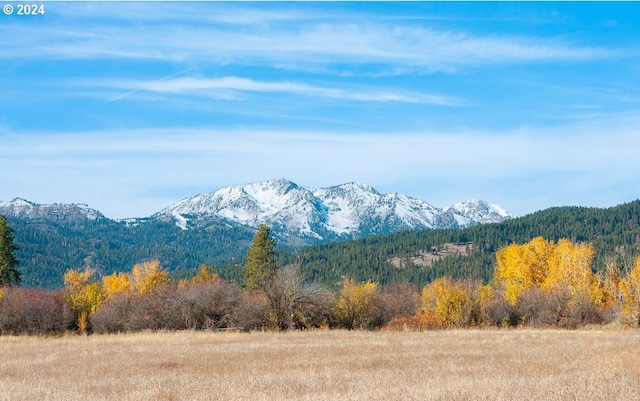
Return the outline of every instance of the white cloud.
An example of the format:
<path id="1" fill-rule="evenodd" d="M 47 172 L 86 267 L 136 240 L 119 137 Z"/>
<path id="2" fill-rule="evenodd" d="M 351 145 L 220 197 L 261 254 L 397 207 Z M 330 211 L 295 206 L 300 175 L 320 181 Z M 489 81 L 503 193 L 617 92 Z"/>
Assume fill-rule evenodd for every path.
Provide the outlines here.
<path id="1" fill-rule="evenodd" d="M 274 23 L 274 10 L 248 12 L 241 17 L 230 17 L 222 7 L 215 22 L 195 23 L 186 15 L 169 17 L 170 12 L 158 12 L 170 20 L 153 21 L 147 24 L 131 24 L 132 18 L 123 11 L 115 13 L 124 17 L 111 20 L 102 18 L 98 12 L 71 24 L 63 19 L 37 25 L 12 24 L 0 28 L 0 35 L 6 38 L 0 58 L 9 59 L 35 58 L 60 59 L 116 59 L 145 60 L 214 65 L 256 65 L 305 70 L 326 69 L 342 72 L 375 73 L 416 69 L 422 72 L 451 72 L 468 66 L 506 63 L 584 61 L 626 56 L 630 50 L 580 45 L 557 38 L 471 33 L 462 28 L 445 30 L 400 20 L 385 21 L 375 17 L 369 18 L 348 19 L 349 13 L 343 12 L 337 17 L 318 19 L 313 10 L 284 11 L 282 18 L 287 24 Z M 247 18 L 252 21 L 263 21 L 252 24 L 240 21 Z M 377 71 L 361 68 L 368 65 L 374 66 Z"/>
<path id="2" fill-rule="evenodd" d="M 637 178 L 640 174 L 636 151 L 640 146 L 637 120 L 618 125 L 607 122 L 594 126 L 569 125 L 561 128 L 540 130 L 530 129 L 501 133 L 487 132 L 367 134 L 308 132 L 178 130 L 109 131 L 68 134 L 33 133 L 29 134 L 1 134 L 0 143 L 0 199 L 4 200 L 19 196 L 38 202 L 85 202 L 112 217 L 148 215 L 184 197 L 215 190 L 224 185 L 253 182 L 278 177 L 287 177 L 305 186 L 318 187 L 352 181 L 361 181 L 389 191 L 409 193 L 441 207 L 446 205 L 443 194 L 448 193 L 447 203 L 477 195 L 468 191 L 489 192 L 507 208 L 514 208 L 508 200 L 519 200 L 517 213 L 535 211 L 535 199 L 545 199 L 546 207 L 564 204 L 602 203 L 611 200 L 628 201 L 631 192 L 640 190 Z"/>
<path id="3" fill-rule="evenodd" d="M 123 80 L 80 82 L 81 86 L 94 86 L 129 90 L 124 94 L 116 96 L 110 100 L 118 100 L 131 94 L 143 91 L 170 94 L 184 93 L 204 95 L 224 99 L 242 99 L 241 92 L 265 92 L 298 95 L 370 102 L 394 102 L 430 104 L 444 106 L 456 106 L 464 104 L 455 98 L 440 95 L 415 92 L 381 89 L 365 89 L 351 87 L 347 89 L 321 86 L 289 81 L 268 82 L 232 76 L 218 78 L 198 78 L 188 77 L 147 81 L 133 81 Z"/>

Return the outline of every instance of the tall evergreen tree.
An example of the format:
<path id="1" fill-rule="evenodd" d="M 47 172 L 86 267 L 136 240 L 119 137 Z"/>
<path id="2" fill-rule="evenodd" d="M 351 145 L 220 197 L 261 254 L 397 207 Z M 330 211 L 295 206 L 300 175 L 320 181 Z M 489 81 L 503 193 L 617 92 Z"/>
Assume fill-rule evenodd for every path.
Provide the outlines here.
<path id="1" fill-rule="evenodd" d="M 267 282 L 275 277 L 278 270 L 278 266 L 276 262 L 275 248 L 276 242 L 271 236 L 271 230 L 268 226 L 263 224 L 258 227 L 258 231 L 253 238 L 251 246 L 248 251 L 247 258 L 243 273 L 244 277 L 244 286 L 246 290 L 251 291 L 262 289 Z"/>
<path id="2" fill-rule="evenodd" d="M 19 285 L 21 281 L 21 274 L 17 269 L 19 262 L 14 253 L 18 248 L 13 243 L 14 240 L 13 231 L 8 225 L 4 216 L 0 215 L 0 286 L 9 285 Z"/>

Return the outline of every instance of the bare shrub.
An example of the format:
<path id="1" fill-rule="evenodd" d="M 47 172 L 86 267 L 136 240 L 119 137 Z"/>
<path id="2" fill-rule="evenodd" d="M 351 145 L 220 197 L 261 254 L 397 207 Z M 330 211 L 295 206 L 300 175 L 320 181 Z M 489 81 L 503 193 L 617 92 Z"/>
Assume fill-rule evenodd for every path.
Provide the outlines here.
<path id="1" fill-rule="evenodd" d="M 232 285 L 225 281 L 218 279 L 212 282 L 205 282 L 186 285 L 178 288 L 177 298 L 174 306 L 177 310 L 173 313 L 178 313 L 182 318 L 182 323 L 190 329 L 209 329 L 232 328 L 239 327 L 241 324 L 237 317 L 237 311 L 242 301 L 242 292 L 239 287 Z"/>
<path id="2" fill-rule="evenodd" d="M 566 311 L 566 305 L 570 298 L 570 294 L 566 291 L 554 291 L 550 293 L 538 287 L 531 287 L 522 292 L 518 302 L 518 307 L 524 324 L 538 327 L 559 326 L 562 319 Z"/>
<path id="3" fill-rule="evenodd" d="M 509 302 L 499 293 L 495 293 L 493 297 L 488 301 L 481 316 L 481 324 L 485 326 L 502 326 L 506 327 L 511 326 L 517 326 L 521 321 L 522 317 L 518 309 Z"/>
<path id="4" fill-rule="evenodd" d="M 4 289 L 4 295 L 0 300 L 0 334 L 31 334 L 42 335 L 59 334 L 73 329 L 76 317 L 64 298 L 62 292 L 20 288 L 16 287 Z"/>
<path id="5" fill-rule="evenodd" d="M 249 293 L 242 293 L 241 301 L 236 312 L 236 318 L 238 323 L 237 328 L 247 331 L 255 330 L 265 328 L 269 323 L 269 304 L 267 299 L 263 294 Z"/>
<path id="6" fill-rule="evenodd" d="M 417 314 L 420 301 L 417 285 L 402 281 L 387 285 L 382 292 L 375 297 L 374 301 L 376 305 L 373 326 L 376 327 L 383 327 L 395 319 L 408 318 Z"/>
<path id="7" fill-rule="evenodd" d="M 536 287 L 530 288 L 523 292 L 519 300 L 518 309 L 524 323 L 536 327 L 550 327 L 575 328 L 589 324 L 600 324 L 604 322 L 604 311 L 598 306 L 593 304 L 590 299 L 586 298 L 577 297 L 573 294 L 568 286 L 558 286 L 548 290 Z"/>
<path id="8" fill-rule="evenodd" d="M 564 322 L 565 327 L 577 328 L 581 326 L 597 324 L 602 324 L 607 322 L 607 313 L 606 309 L 593 303 L 590 297 L 575 296 L 568 305 L 568 310 L 567 317 Z"/>
<path id="9" fill-rule="evenodd" d="M 110 297 L 92 317 L 91 322 L 96 332 L 134 331 L 141 330 L 167 330 L 241 328 L 246 323 L 241 319 L 248 318 L 251 326 L 256 319 L 250 319 L 251 314 L 244 310 L 247 301 L 240 288 L 225 281 L 219 279 L 212 282 L 188 283 L 183 286 L 172 284 L 164 284 L 144 294 L 120 293 Z"/>
<path id="10" fill-rule="evenodd" d="M 99 333 L 109 333 L 126 332 L 132 330 L 131 317 L 133 309 L 135 296 L 125 292 L 121 292 L 114 295 L 110 296 L 90 318 L 90 324 L 94 332 Z"/>
<path id="11" fill-rule="evenodd" d="M 265 282 L 262 291 L 265 296 L 270 328 L 279 330 L 296 329 L 305 329 L 320 326 L 327 323 L 330 317 L 333 302 L 332 297 L 328 292 L 316 285 L 305 282 L 304 278 L 298 265 L 290 265 L 279 270 L 274 278 Z"/>

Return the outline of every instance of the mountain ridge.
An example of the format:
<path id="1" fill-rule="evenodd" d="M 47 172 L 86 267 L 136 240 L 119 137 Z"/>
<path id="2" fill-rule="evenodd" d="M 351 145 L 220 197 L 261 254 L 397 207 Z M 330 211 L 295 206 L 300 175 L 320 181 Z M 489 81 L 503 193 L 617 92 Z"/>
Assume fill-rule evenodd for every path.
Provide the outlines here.
<path id="1" fill-rule="evenodd" d="M 228 186 L 209 193 L 204 193 L 185 198 L 149 216 L 110 220 L 135 224 L 153 219 L 175 218 L 176 224 L 186 230 L 190 217 L 215 216 L 227 221 L 255 228 L 259 225 L 271 223 L 282 228 L 292 228 L 304 234 L 323 239 L 309 227 L 314 224 L 336 234 L 357 234 L 360 219 L 380 219 L 382 225 L 389 214 L 395 212 L 396 216 L 391 216 L 391 220 L 402 218 L 401 229 L 424 229 L 498 222 L 515 217 L 501 206 L 471 199 L 443 208 L 438 208 L 422 200 L 397 193 L 382 194 L 368 184 L 353 182 L 315 189 L 310 189 L 283 178 L 259 182 Z M 39 204 L 19 197 L 7 202 L 0 201 L 0 213 L 17 217 L 36 219 L 50 219 L 56 215 L 58 220 L 68 218 L 77 220 L 83 216 L 90 220 L 109 219 L 99 211 L 83 203 L 61 203 Z M 459 205 L 468 205 L 471 201 L 479 211 L 471 214 Z M 365 212 L 372 207 L 386 212 L 375 214 Z M 447 216 L 444 223 L 436 221 L 443 216 Z M 373 231 L 385 232 L 384 227 Z M 295 216 L 306 216 L 303 220 Z"/>
<path id="2" fill-rule="evenodd" d="M 514 217 L 501 206 L 475 200 L 464 201 L 445 208 L 438 208 L 422 200 L 398 193 L 382 194 L 367 184 L 352 182 L 319 189 L 310 189 L 283 178 L 263 182 L 225 187 L 210 193 L 199 194 L 182 200 L 156 213 L 153 217 L 166 221 L 173 220 L 184 229 L 189 228 L 183 223 L 190 221 L 196 225 L 199 218 L 214 216 L 255 228 L 260 224 L 268 224 L 277 232 L 281 232 L 312 241 L 327 241 L 358 238 L 364 236 L 412 229 L 459 228 L 476 224 L 495 223 Z"/>
<path id="3" fill-rule="evenodd" d="M 18 197 L 10 201 L 4 202 L 0 201 L 0 214 L 31 219 L 60 220 L 80 220 L 84 218 L 88 220 L 94 220 L 106 218 L 102 213 L 95 209 L 90 208 L 87 204 L 81 203 L 74 203 L 68 204 L 62 203 L 40 204 Z"/>
<path id="4" fill-rule="evenodd" d="M 5 215 L 14 231 L 25 286 L 58 288 L 67 269 L 92 268 L 99 275 L 110 274 L 114 271 L 130 271 L 133 265 L 142 261 L 157 258 L 171 271 L 190 270 L 202 263 L 222 264 L 243 259 L 258 224 L 269 224 L 281 251 L 297 251 L 308 245 L 336 242 L 407 230 L 427 230 L 433 227 L 460 227 L 470 221 L 466 217 L 448 212 L 402 194 L 381 194 L 368 184 L 350 183 L 312 190 L 283 179 L 221 188 L 216 193 L 224 195 L 211 204 L 211 193 L 186 198 L 148 217 L 113 220 L 84 204 L 39 204 L 20 198 L 0 203 L 0 214 Z M 237 274 L 236 270 L 227 272 L 232 279 Z"/>
<path id="5" fill-rule="evenodd" d="M 261 224 L 268 224 L 274 233 L 289 243 L 305 244 L 352 239 L 398 231 L 466 227 L 477 224 L 496 223 L 515 217 L 501 206 L 482 201 L 471 199 L 443 208 L 436 207 L 422 200 L 398 193 L 382 194 L 368 184 L 353 182 L 315 189 L 310 189 L 283 178 L 254 183 L 228 186 L 209 193 L 203 193 L 183 199 L 147 217 L 112 220 L 106 217 L 99 211 L 81 203 L 65 204 L 60 203 L 38 204 L 18 197 L 8 202 L 0 202 L 0 213 L 33 220 L 70 221 L 78 223 L 84 218 L 90 220 L 107 219 L 133 226 L 147 223 L 153 220 L 172 222 L 183 230 L 203 228 L 211 224 L 225 224 L 229 226 L 242 226 L 255 229 Z"/>

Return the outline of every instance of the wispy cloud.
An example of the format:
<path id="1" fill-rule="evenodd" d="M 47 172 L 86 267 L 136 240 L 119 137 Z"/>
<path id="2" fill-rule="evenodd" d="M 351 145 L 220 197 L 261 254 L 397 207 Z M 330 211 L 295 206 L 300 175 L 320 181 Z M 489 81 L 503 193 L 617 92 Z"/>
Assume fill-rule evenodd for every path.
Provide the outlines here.
<path id="1" fill-rule="evenodd" d="M 395 133 L 386 135 L 370 134 L 244 130 L 229 131 L 162 129 L 105 131 L 69 134 L 34 133 L 27 135 L 5 133 L 0 136 L 0 182 L 4 183 L 0 197 L 29 196 L 34 192 L 49 193 L 50 199 L 31 199 L 35 201 L 83 201 L 115 217 L 134 214 L 150 214 L 169 204 L 194 193 L 212 191 L 222 186 L 284 176 L 306 186 L 317 187 L 351 181 L 361 181 L 380 187 L 421 197 L 440 206 L 436 194 L 456 186 L 492 192 L 493 197 L 562 197 L 572 204 L 583 204 L 590 199 L 584 197 L 599 187 L 624 184 L 629 192 L 640 190 L 637 183 L 640 167 L 636 162 L 640 139 L 636 133 L 640 122 L 628 119 L 624 122 L 603 121 L 589 125 L 574 124 L 550 129 L 522 129 L 509 132 Z M 164 197 L 152 198 L 140 191 L 163 192 Z M 510 182 L 508 188 L 497 189 L 496 183 Z M 627 192 L 608 195 L 625 198 Z M 401 180 L 411 181 L 411 185 L 398 185 Z M 83 198 L 79 199 L 78 188 L 83 188 Z M 510 188 L 518 194 L 505 194 Z M 536 183 L 543 176 L 545 185 Z M 129 205 L 120 204 L 127 198 Z"/>
<path id="2" fill-rule="evenodd" d="M 117 20 L 106 24 L 97 11 L 73 27 L 62 21 L 37 26 L 18 24 L 7 25 L 0 29 L 2 36 L 17 39 L 5 42 L 0 58 L 99 59 L 157 60 L 222 65 L 233 63 L 240 65 L 270 65 L 274 67 L 306 70 L 319 69 L 347 70 L 361 74 L 376 72 L 370 70 L 392 71 L 391 66 L 417 69 L 422 72 L 452 72 L 466 66 L 500 63 L 585 61 L 624 56 L 635 51 L 597 46 L 586 46 L 559 38 L 474 33 L 460 29 L 446 29 L 417 25 L 404 21 L 381 21 L 377 18 L 345 21 L 346 18 L 313 19 L 314 9 L 306 11 L 285 12 L 287 24 L 272 23 L 275 13 L 254 12 L 252 20 L 264 19 L 270 22 L 251 24 L 240 22 L 223 11 L 216 13 L 217 3 L 210 3 L 211 14 L 228 21 L 188 24 L 188 18 L 182 21 L 173 19 L 170 24 L 159 21 L 137 26 L 134 36 L 130 28 L 131 19 L 121 11 Z"/>
<path id="3" fill-rule="evenodd" d="M 637 84 L 638 33 L 627 4 L 597 6 L 603 13 L 596 16 L 590 6 L 577 3 L 525 6 L 496 4 L 345 3 L 121 2 L 48 2 L 46 18 L 3 18 L 0 29 L 0 199 L 22 196 L 38 202 L 86 202 L 113 217 L 150 214 L 182 197 L 228 185 L 284 176 L 311 188 L 348 181 L 364 181 L 384 191 L 404 192 L 442 206 L 469 196 L 506 201 L 508 209 L 520 198 L 523 211 L 532 211 L 533 199 L 544 199 L 541 205 L 576 204 L 605 199 L 628 200 L 640 193 L 639 135 Z M 620 22 L 604 28 L 594 19 L 605 18 Z"/>
<path id="4" fill-rule="evenodd" d="M 191 77 L 173 78 L 150 81 L 135 81 L 121 80 L 82 82 L 83 85 L 129 90 L 125 94 L 114 97 L 110 101 L 119 100 L 126 96 L 142 91 L 169 94 L 175 94 L 186 93 L 213 97 L 223 99 L 241 99 L 244 92 L 264 92 L 278 94 L 288 94 L 367 102 L 394 102 L 430 104 L 444 106 L 459 106 L 464 103 L 457 99 L 440 95 L 398 90 L 350 88 L 348 89 L 311 85 L 304 83 L 289 81 L 261 81 L 233 76 L 219 78 L 197 78 Z"/>

